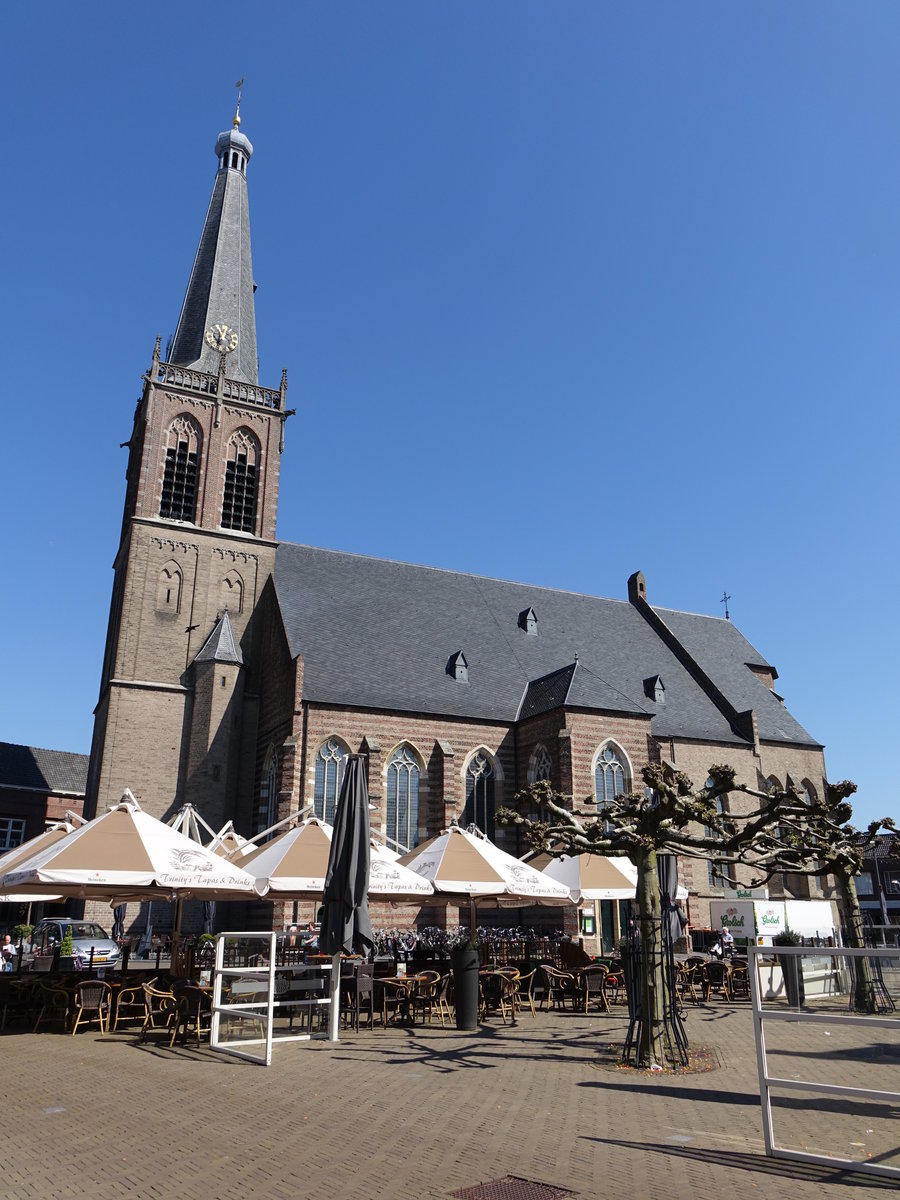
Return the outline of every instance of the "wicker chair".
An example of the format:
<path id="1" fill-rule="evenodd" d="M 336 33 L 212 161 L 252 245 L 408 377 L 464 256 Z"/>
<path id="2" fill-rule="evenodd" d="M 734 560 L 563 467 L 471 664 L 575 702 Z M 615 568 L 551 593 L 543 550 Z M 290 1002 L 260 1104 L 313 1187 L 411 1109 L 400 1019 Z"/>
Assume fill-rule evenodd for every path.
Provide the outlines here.
<path id="1" fill-rule="evenodd" d="M 175 1017 L 176 1007 L 176 999 L 173 991 L 160 989 L 153 985 L 144 983 L 142 987 L 144 998 L 145 1014 L 140 1036 L 143 1042 L 149 1033 L 169 1030 Z"/>
<path id="2" fill-rule="evenodd" d="M 585 1013 L 589 1011 L 591 1001 L 594 1001 L 601 1012 L 608 1014 L 610 1010 L 609 1002 L 606 992 L 606 985 L 609 974 L 608 966 L 600 964 L 594 964 L 590 966 L 582 968 L 579 974 L 582 988 L 582 1002 Z"/>
<path id="3" fill-rule="evenodd" d="M 72 995 L 67 989 L 47 983 L 41 982 L 40 987 L 40 995 L 41 1005 L 34 1025 L 33 1032 L 38 1032 L 41 1024 L 56 1021 L 60 1021 L 65 1032 L 68 1028 L 71 1013 Z"/>
<path id="4" fill-rule="evenodd" d="M 143 1023 L 145 1015 L 145 1003 L 143 989 L 141 984 L 124 987 L 116 994 L 114 1006 L 112 1031 L 116 1032 L 120 1023 L 126 1023 L 136 1021 Z M 151 986 L 155 984 L 156 980 L 151 978 L 148 982 Z"/>
<path id="5" fill-rule="evenodd" d="M 724 962 L 712 961 L 703 964 L 703 1001 L 708 1001 L 712 992 L 718 992 L 722 998 L 730 1001 L 733 997 L 731 989 L 731 974 L 730 969 Z"/>
<path id="6" fill-rule="evenodd" d="M 533 969 L 525 975 L 520 975 L 516 981 L 516 1010 L 523 1010 L 526 1006 L 530 1009 L 532 1016 L 536 1016 L 533 994 L 537 969 Z"/>
<path id="7" fill-rule="evenodd" d="M 83 1019 L 86 1019 L 88 1024 L 95 1018 L 98 1022 L 101 1034 L 108 1032 L 108 1023 L 112 997 L 112 988 L 105 980 L 88 980 L 79 983 L 76 987 L 74 1003 L 75 1007 L 75 1018 L 72 1031 L 74 1037 Z"/>
<path id="8" fill-rule="evenodd" d="M 176 997 L 174 1017 L 171 1022 L 170 1049 L 180 1034 L 186 1044 L 189 1033 L 193 1033 L 200 1047 L 202 1034 L 209 1032 L 211 1020 L 211 998 L 205 990 L 193 985 L 185 985 L 178 992 Z"/>
<path id="9" fill-rule="evenodd" d="M 565 1009 L 567 1001 L 573 1011 L 578 1005 L 580 997 L 576 978 L 572 973 L 559 970 L 547 964 L 542 964 L 538 969 L 542 973 L 545 983 L 545 989 L 542 1007 L 546 1004 L 551 1008 L 555 1006 L 561 1009 Z"/>

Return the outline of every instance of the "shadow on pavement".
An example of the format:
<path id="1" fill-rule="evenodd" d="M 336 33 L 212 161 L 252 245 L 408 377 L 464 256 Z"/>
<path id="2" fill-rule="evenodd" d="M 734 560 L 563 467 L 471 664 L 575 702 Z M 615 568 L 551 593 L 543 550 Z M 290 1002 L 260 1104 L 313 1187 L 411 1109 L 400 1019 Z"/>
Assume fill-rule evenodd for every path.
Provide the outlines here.
<path id="1" fill-rule="evenodd" d="M 897 1180 L 892 1178 L 879 1179 L 865 1173 L 842 1168 L 835 1168 L 767 1157 L 763 1155 L 729 1150 L 724 1157 L 730 1167 L 783 1179 L 790 1179 L 825 1186 L 864 1188 L 874 1191 L 897 1192 Z M 655 1143 L 628 1141 L 583 1135 L 583 1140 L 645 1153 L 649 1152 L 722 1166 L 723 1153 L 720 1149 L 666 1145 Z"/>

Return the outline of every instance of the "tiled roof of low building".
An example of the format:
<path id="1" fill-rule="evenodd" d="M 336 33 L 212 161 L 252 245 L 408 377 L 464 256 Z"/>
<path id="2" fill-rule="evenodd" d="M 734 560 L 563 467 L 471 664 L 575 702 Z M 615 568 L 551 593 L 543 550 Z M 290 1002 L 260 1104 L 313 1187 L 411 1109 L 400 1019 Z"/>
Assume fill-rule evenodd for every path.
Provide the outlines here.
<path id="1" fill-rule="evenodd" d="M 10 788 L 83 795 L 86 791 L 89 756 L 87 755 L 0 742 L 0 788 Z"/>

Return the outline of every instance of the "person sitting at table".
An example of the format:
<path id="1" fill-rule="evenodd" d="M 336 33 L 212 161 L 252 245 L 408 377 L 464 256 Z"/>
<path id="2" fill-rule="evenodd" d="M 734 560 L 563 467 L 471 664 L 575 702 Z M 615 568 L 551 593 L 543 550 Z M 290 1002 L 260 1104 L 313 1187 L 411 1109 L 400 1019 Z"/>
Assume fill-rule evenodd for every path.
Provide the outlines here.
<path id="1" fill-rule="evenodd" d="M 732 958 L 734 954 L 734 938 L 729 928 L 723 925 L 721 933 L 720 940 L 722 951 L 724 957 Z"/>

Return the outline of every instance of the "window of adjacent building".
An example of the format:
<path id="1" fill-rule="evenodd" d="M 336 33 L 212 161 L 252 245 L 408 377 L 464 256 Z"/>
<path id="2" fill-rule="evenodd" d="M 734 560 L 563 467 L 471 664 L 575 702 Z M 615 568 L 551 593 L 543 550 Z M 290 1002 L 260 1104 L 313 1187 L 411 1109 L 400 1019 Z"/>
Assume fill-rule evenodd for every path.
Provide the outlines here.
<path id="1" fill-rule="evenodd" d="M 494 819 L 495 811 L 495 776 L 494 769 L 489 757 L 484 752 L 478 752 L 471 758 L 466 771 L 466 803 L 464 813 L 464 825 L 474 824 L 490 838 L 494 839 L 495 827 Z"/>
<path id="2" fill-rule="evenodd" d="M 159 516 L 165 519 L 193 522 L 195 518 L 200 437 L 199 430 L 187 417 L 178 417 L 169 428 L 166 447 L 161 498 Z"/>
<path id="3" fill-rule="evenodd" d="M 595 767 L 595 792 L 598 812 L 602 814 L 612 803 L 617 796 L 624 795 L 631 784 L 624 754 L 612 743 L 607 743 L 599 752 Z"/>
<path id="4" fill-rule="evenodd" d="M 858 874 L 855 878 L 856 891 L 859 896 L 870 896 L 874 894 L 873 877 L 871 872 L 863 871 Z"/>
<path id="5" fill-rule="evenodd" d="M 386 798 L 386 836 L 400 850 L 412 848 L 418 843 L 418 815 L 420 770 L 415 757 L 406 745 L 396 751 L 388 764 Z"/>
<path id="6" fill-rule="evenodd" d="M 254 533 L 257 495 L 259 449 L 256 440 L 249 431 L 238 430 L 228 442 L 221 526 L 225 528 Z"/>
<path id="7" fill-rule="evenodd" d="M 900 870 L 890 869 L 882 870 L 882 876 L 885 892 L 893 894 L 900 893 Z"/>
<path id="8" fill-rule="evenodd" d="M 0 851 L 12 849 L 22 844 L 25 837 L 26 821 L 22 819 L 5 817 L 0 819 Z"/>
<path id="9" fill-rule="evenodd" d="M 333 823 L 336 803 L 340 788 L 346 753 L 346 749 L 335 739 L 330 739 L 321 746 L 316 758 L 315 767 L 314 802 L 315 815 L 329 824 Z"/>

